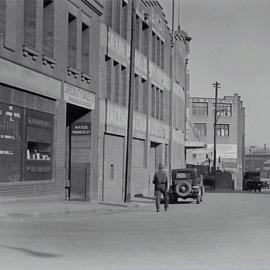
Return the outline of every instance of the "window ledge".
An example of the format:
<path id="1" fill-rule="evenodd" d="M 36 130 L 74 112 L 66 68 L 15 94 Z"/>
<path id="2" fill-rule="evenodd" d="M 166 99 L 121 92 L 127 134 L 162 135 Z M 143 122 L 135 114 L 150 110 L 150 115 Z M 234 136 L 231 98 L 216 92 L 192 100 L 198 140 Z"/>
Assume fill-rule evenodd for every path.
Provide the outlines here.
<path id="1" fill-rule="evenodd" d="M 67 72 L 69 76 L 73 75 L 75 79 L 76 78 L 77 78 L 79 74 L 79 71 L 75 69 L 70 66 L 67 66 Z"/>
<path id="2" fill-rule="evenodd" d="M 91 82 L 92 78 L 92 76 L 90 75 L 85 74 L 87 73 L 82 72 L 81 75 L 81 80 L 84 81 L 85 81 L 89 84 Z"/>
<path id="3" fill-rule="evenodd" d="M 45 55 L 42 55 L 42 62 L 44 65 L 49 64 L 51 68 L 55 68 L 56 62 L 56 60 L 52 58 Z"/>
<path id="4" fill-rule="evenodd" d="M 38 52 L 36 50 L 29 47 L 25 45 L 23 45 L 23 54 L 26 58 L 28 55 L 31 56 L 33 61 L 36 61 L 38 56 Z"/>

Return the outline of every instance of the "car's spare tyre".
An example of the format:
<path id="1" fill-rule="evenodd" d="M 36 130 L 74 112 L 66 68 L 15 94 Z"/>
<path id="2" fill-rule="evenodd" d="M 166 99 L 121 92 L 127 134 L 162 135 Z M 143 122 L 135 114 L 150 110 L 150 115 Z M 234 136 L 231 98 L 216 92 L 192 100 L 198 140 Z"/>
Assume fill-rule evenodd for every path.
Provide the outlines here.
<path id="1" fill-rule="evenodd" d="M 191 183 L 187 181 L 181 181 L 181 183 L 178 183 L 175 188 L 176 193 L 180 196 L 183 197 L 188 196 L 191 191 Z"/>

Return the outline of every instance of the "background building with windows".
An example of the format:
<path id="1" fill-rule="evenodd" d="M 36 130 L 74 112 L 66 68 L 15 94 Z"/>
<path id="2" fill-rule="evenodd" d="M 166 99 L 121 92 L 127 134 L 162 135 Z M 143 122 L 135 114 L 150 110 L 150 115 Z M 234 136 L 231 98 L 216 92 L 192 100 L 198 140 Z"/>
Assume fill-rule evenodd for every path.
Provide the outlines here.
<path id="1" fill-rule="evenodd" d="M 261 173 L 261 178 L 265 178 L 269 179 L 270 177 L 270 150 L 269 145 L 265 144 L 264 143 L 264 147 L 251 146 L 247 147 L 246 146 L 245 161 L 245 170 L 246 172 L 251 171 L 257 171 Z"/>
<path id="2" fill-rule="evenodd" d="M 98 124 L 97 94 L 99 87 L 99 49 L 100 17 L 102 13 L 102 7 L 98 0 L 76 0 L 72 1 L 64 0 L 29 0 L 25 1 L 13 0 L 0 0 L 0 197 L 18 197 L 41 196 L 63 198 L 65 186 L 71 187 L 71 195 L 75 198 L 96 199 L 97 186 L 98 146 L 97 148 Z"/>
<path id="3" fill-rule="evenodd" d="M 163 163 L 170 168 L 185 167 L 184 152 L 185 112 L 185 92 L 187 76 L 186 61 L 189 51 L 189 42 L 191 38 L 181 28 L 174 32 L 174 41 L 172 45 L 172 35 L 161 7 L 158 1 L 138 1 L 136 3 L 135 52 L 134 96 L 134 119 L 132 165 L 131 195 L 140 194 L 153 195 L 153 187 L 152 180 L 159 163 Z M 100 74 L 99 110 L 100 118 L 99 151 L 99 199 L 109 201 L 121 201 L 124 197 L 124 182 L 127 134 L 128 100 L 130 56 L 131 10 L 132 1 L 122 0 L 107 0 L 102 2 L 104 6 L 101 29 Z"/>
<path id="4" fill-rule="evenodd" d="M 217 158 L 216 163 L 218 169 L 231 172 L 235 183 L 235 188 L 241 189 L 242 185 L 242 175 L 244 171 L 245 139 L 245 109 L 239 95 L 235 94 L 232 96 L 227 96 L 218 99 L 217 110 Z M 213 166 L 214 131 L 215 99 L 213 98 L 190 97 L 189 104 L 189 114 L 187 122 L 187 138 L 189 143 L 195 145 L 200 142 L 204 147 L 197 149 L 187 150 L 187 163 L 190 164 Z"/>

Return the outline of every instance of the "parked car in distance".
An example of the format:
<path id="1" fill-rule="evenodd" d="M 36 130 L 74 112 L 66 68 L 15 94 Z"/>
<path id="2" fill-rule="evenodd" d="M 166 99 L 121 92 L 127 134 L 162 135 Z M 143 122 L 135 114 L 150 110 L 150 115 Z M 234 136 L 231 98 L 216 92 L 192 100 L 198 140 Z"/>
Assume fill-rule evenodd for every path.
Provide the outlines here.
<path id="1" fill-rule="evenodd" d="M 261 190 L 263 183 L 260 178 L 260 172 L 253 172 L 249 171 L 244 173 L 243 184 L 243 190 L 250 191 L 254 191 L 254 192 L 258 191 L 261 192 Z"/>
<path id="2" fill-rule="evenodd" d="M 172 172 L 172 183 L 170 187 L 169 193 L 169 197 L 170 203 L 175 203 L 178 201 L 178 197 L 185 200 L 189 198 L 196 200 L 197 204 L 198 204 L 203 201 L 203 199 L 205 191 L 203 183 L 203 178 L 202 176 L 198 176 L 196 168 L 188 168 L 184 169 L 173 169 Z"/>

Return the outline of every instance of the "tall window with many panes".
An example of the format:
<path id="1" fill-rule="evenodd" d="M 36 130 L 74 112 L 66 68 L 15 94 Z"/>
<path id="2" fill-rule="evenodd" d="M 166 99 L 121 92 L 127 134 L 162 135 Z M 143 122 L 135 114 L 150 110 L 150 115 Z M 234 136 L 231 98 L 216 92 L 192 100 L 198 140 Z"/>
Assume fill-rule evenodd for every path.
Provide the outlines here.
<path id="1" fill-rule="evenodd" d="M 208 103 L 206 102 L 193 102 L 192 105 L 192 114 L 198 116 L 207 116 L 208 114 Z"/>

